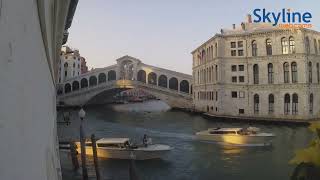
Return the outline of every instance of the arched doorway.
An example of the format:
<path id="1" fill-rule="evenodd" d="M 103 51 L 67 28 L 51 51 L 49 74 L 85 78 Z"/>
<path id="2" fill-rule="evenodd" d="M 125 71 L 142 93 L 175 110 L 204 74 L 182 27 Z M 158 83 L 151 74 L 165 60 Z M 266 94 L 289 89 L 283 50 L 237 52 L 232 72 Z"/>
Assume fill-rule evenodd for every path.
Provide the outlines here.
<path id="1" fill-rule="evenodd" d="M 141 82 L 146 83 L 146 72 L 143 70 L 139 70 L 137 76 L 137 80 Z"/>
<path id="2" fill-rule="evenodd" d="M 79 86 L 80 86 L 78 81 L 73 81 L 72 86 L 72 90 L 75 91 L 79 90 Z"/>
<path id="3" fill-rule="evenodd" d="M 64 91 L 65 89 L 65 94 L 72 92 L 71 91 L 71 86 L 68 82 L 66 85 L 65 83 Z"/>
<path id="4" fill-rule="evenodd" d="M 178 90 L 178 82 L 177 78 L 173 77 L 171 79 L 170 77 L 169 84 L 169 88 L 173 90 Z"/>
<path id="5" fill-rule="evenodd" d="M 158 86 L 162 87 L 167 88 L 167 76 L 163 75 L 160 75 L 158 81 Z"/>
<path id="6" fill-rule="evenodd" d="M 98 76 L 98 83 L 100 84 L 101 83 L 105 83 L 106 81 L 106 74 L 104 73 L 100 73 Z"/>
<path id="7" fill-rule="evenodd" d="M 180 91 L 185 93 L 189 93 L 189 82 L 186 80 L 182 80 L 180 83 Z"/>
<path id="8" fill-rule="evenodd" d="M 111 81 L 116 80 L 116 72 L 113 70 L 112 70 L 108 72 L 108 81 Z"/>
<path id="9" fill-rule="evenodd" d="M 151 71 L 148 75 L 148 84 L 150 84 L 157 85 L 157 77 L 156 73 L 152 72 Z"/>
<path id="10" fill-rule="evenodd" d="M 82 78 L 80 84 L 81 84 L 81 88 L 85 88 L 88 87 L 88 80 L 86 78 Z"/>
<path id="11" fill-rule="evenodd" d="M 91 76 L 89 79 L 89 86 L 91 87 L 92 86 L 96 86 L 97 84 L 97 78 L 95 76 Z"/>

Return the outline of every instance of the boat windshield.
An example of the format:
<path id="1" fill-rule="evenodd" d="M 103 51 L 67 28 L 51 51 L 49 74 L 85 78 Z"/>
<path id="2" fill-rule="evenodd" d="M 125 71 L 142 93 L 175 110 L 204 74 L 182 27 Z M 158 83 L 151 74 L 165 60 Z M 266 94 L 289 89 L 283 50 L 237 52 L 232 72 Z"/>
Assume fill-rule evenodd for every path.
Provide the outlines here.
<path id="1" fill-rule="evenodd" d="M 237 133 L 241 135 L 248 135 L 257 134 L 257 132 L 255 131 L 250 130 L 246 129 L 242 129 L 237 132 Z"/>
<path id="2" fill-rule="evenodd" d="M 210 131 L 210 134 L 236 134 L 236 131 Z"/>

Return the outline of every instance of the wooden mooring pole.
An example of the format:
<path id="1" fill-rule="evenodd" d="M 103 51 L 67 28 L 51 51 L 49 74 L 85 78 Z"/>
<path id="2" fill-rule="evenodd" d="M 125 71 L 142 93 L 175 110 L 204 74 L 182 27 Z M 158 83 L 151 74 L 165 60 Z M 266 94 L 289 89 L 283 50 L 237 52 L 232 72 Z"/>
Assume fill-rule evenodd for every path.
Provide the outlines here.
<path id="1" fill-rule="evenodd" d="M 97 150 L 96 143 L 96 139 L 94 134 L 92 134 L 91 137 L 92 147 L 93 153 L 94 163 L 96 175 L 96 179 L 98 180 L 102 179 L 100 177 L 99 165 L 98 163 Z"/>
<path id="2" fill-rule="evenodd" d="M 80 136 L 81 152 L 81 156 L 82 172 L 83 180 L 88 180 L 88 173 L 86 165 L 86 154 L 85 143 L 85 139 L 84 132 L 82 124 L 83 118 L 81 118 L 80 131 Z"/>
<path id="3" fill-rule="evenodd" d="M 77 156 L 76 144 L 75 143 L 70 141 L 70 150 L 72 162 L 74 169 L 74 171 L 77 171 L 79 168 L 79 164 Z"/>

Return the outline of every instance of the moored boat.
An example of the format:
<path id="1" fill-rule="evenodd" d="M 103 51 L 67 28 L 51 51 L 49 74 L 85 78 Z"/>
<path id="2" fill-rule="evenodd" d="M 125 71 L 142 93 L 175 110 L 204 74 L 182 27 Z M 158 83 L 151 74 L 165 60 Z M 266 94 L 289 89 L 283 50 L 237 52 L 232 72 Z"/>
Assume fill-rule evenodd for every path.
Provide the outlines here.
<path id="1" fill-rule="evenodd" d="M 173 148 L 167 145 L 159 144 L 153 144 L 149 143 L 144 145 L 135 145 L 131 142 L 129 138 L 103 138 L 96 141 L 97 149 L 97 153 L 98 157 L 116 159 L 127 159 L 142 160 L 155 159 L 159 159 L 165 156 L 169 151 L 173 149 Z M 87 155 L 91 155 L 93 154 L 91 142 L 86 142 L 86 147 L 85 145 Z M 81 153 L 80 147 L 80 143 L 78 142 L 76 143 L 77 147 L 77 152 Z"/>
<path id="2" fill-rule="evenodd" d="M 219 143 L 234 145 L 271 145 L 274 134 L 270 133 L 268 133 L 260 132 L 260 129 L 255 127 L 251 127 L 247 128 L 209 128 L 208 130 L 202 131 L 196 133 L 196 137 L 198 140 L 207 141 L 211 141 Z"/>

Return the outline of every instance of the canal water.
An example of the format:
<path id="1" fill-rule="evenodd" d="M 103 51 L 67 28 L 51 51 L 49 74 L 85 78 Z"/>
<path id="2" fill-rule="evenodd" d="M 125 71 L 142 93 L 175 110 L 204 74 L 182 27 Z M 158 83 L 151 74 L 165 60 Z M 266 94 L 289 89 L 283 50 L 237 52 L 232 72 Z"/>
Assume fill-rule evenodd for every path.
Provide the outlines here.
<path id="1" fill-rule="evenodd" d="M 206 119 L 200 116 L 178 111 L 157 112 L 157 111 L 150 112 L 142 111 L 117 112 L 108 106 L 100 106 L 85 109 L 87 114 L 85 120 L 85 129 L 87 136 L 93 133 L 98 137 L 130 137 L 140 142 L 144 133 L 152 137 L 153 142 L 167 144 L 175 148 L 163 159 L 159 160 L 137 161 L 136 166 L 139 177 L 144 180 L 211 180 L 215 179 L 234 180 L 238 179 L 245 180 L 282 180 L 289 179 L 294 167 L 287 162 L 294 156 L 294 150 L 305 147 L 312 138 L 312 134 L 308 131 L 307 127 L 273 125 L 251 124 L 267 132 L 271 132 L 276 134 L 272 147 L 228 147 L 217 144 L 213 144 L 201 142 L 194 139 L 194 134 L 198 131 L 213 127 L 249 127 L 247 123 L 224 122 L 220 120 Z M 125 180 L 129 179 L 129 162 L 125 160 L 117 160 L 99 159 L 101 174 L 104 179 Z M 70 111 L 71 115 L 71 124 L 67 126 L 63 125 L 58 125 L 58 134 L 60 139 L 78 138 L 79 130 L 79 121 L 77 117 L 77 111 Z M 60 152 L 62 168 L 64 179 L 80 179 L 80 174 L 71 172 L 70 157 L 64 152 Z M 92 157 L 88 157 L 88 161 L 90 174 L 94 174 Z M 58 120 L 62 122 L 62 113 L 58 113 Z"/>

